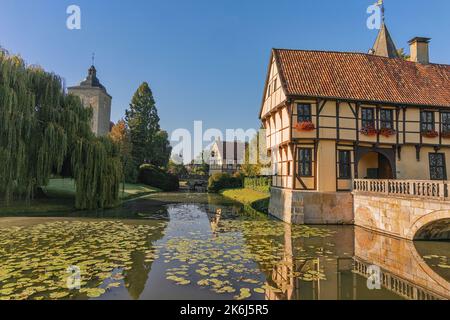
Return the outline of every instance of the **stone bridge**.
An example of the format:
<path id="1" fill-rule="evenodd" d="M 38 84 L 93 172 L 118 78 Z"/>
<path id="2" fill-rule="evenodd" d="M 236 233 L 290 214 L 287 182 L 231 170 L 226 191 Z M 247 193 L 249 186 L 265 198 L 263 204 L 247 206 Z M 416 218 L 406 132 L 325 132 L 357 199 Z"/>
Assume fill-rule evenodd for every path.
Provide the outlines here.
<path id="1" fill-rule="evenodd" d="M 355 225 L 408 240 L 450 240 L 450 181 L 379 180 L 364 180 L 354 180 L 354 203 Z"/>

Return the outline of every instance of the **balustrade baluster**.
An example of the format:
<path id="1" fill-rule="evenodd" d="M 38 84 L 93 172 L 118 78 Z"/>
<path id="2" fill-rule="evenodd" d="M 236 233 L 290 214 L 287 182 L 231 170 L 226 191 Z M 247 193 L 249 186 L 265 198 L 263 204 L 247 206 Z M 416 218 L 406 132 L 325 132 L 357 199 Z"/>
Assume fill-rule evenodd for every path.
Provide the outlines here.
<path id="1" fill-rule="evenodd" d="M 353 183 L 355 192 L 379 193 L 387 195 L 394 195 L 414 197 L 425 198 L 438 199 L 442 200 L 450 198 L 450 181 L 441 182 L 437 181 L 424 181 L 402 180 L 383 180 L 361 179 L 356 179 Z"/>

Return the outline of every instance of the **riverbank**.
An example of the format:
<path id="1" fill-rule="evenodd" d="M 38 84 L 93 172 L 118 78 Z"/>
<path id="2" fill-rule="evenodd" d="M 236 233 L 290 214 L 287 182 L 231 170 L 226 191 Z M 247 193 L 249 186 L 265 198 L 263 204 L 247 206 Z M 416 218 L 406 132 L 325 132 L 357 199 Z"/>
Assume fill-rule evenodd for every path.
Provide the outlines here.
<path id="1" fill-rule="evenodd" d="M 218 193 L 225 197 L 241 203 L 245 205 L 258 212 L 268 214 L 268 210 L 270 198 L 270 193 L 266 192 L 257 191 L 252 189 L 246 188 L 239 188 L 235 189 L 224 189 Z"/>
<path id="2" fill-rule="evenodd" d="M 76 191 L 73 179 L 51 179 L 49 184 L 46 187 L 42 188 L 44 194 L 38 198 L 31 200 L 27 203 L 22 200 L 17 200 L 13 202 L 8 206 L 4 205 L 4 203 L 0 201 L 0 215 L 9 215 L 13 216 L 26 214 L 31 216 L 34 214 L 38 215 L 47 214 L 63 213 L 75 211 L 74 205 L 75 193 Z M 121 203 L 142 197 L 148 195 L 161 192 L 159 189 L 141 184 L 131 184 L 125 183 L 124 187 L 121 185 L 119 196 Z"/>

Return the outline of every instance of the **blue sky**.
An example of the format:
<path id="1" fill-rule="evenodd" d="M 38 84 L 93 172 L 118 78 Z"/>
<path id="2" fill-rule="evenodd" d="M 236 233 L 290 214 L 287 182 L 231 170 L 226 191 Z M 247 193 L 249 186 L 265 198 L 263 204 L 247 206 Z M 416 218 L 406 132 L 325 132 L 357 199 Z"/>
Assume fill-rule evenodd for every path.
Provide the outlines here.
<path id="1" fill-rule="evenodd" d="M 95 52 L 99 78 L 113 97 L 112 120 L 116 121 L 123 116 L 133 93 L 142 81 L 149 82 L 156 98 L 163 128 L 169 131 L 179 128 L 192 129 L 194 120 L 203 120 L 205 128 L 259 128 L 258 114 L 269 56 L 271 47 L 365 52 L 372 46 L 377 32 L 366 27 L 367 7 L 376 0 L 317 1 L 257 0 L 167 0 L 161 1 L 145 0 L 70 0 L 0 0 L 0 44 L 11 52 L 20 54 L 28 63 L 37 64 L 64 77 L 68 85 L 74 85 L 84 78 L 91 61 L 91 53 Z M 415 36 L 432 36 L 431 61 L 450 64 L 450 0 L 425 1 L 421 0 L 385 0 L 387 24 L 398 47 L 407 47 L 407 41 Z M 82 13 L 82 29 L 70 31 L 66 27 L 66 8 L 71 4 L 80 5 Z"/>

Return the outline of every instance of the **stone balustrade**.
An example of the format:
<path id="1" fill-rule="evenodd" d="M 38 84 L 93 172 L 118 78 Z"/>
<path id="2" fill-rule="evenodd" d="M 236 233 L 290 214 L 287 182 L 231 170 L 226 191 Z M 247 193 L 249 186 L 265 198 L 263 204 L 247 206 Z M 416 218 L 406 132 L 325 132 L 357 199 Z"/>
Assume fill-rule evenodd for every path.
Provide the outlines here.
<path id="1" fill-rule="evenodd" d="M 416 180 L 381 180 L 359 179 L 354 179 L 354 192 L 382 194 L 392 196 L 422 198 L 438 200 L 450 200 L 450 181 L 438 181 Z"/>

